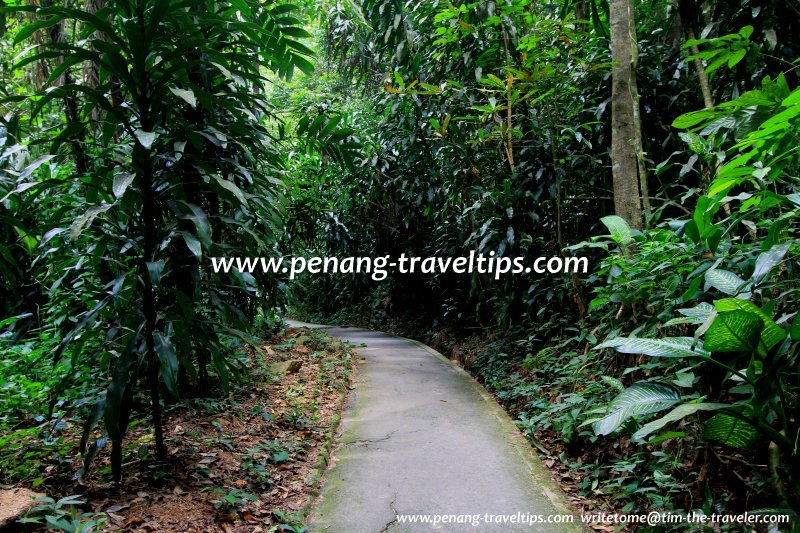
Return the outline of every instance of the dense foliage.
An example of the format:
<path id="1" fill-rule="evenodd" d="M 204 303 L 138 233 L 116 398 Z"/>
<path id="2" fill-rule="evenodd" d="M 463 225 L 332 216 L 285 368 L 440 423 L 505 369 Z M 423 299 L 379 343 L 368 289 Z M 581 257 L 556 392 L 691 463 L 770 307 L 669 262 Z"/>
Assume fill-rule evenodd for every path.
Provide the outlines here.
<path id="1" fill-rule="evenodd" d="M 161 385 L 173 396 L 189 392 L 189 382 L 205 388 L 211 366 L 226 388 L 231 373 L 236 373 L 235 342 L 252 340 L 248 331 L 261 307 L 276 304 L 277 281 L 242 274 L 216 278 L 201 260 L 204 254 L 229 254 L 241 250 L 270 253 L 281 230 L 279 176 L 283 156 L 269 122 L 275 114 L 266 94 L 265 69 L 290 79 L 296 67 L 311 73 L 310 50 L 297 40 L 307 35 L 291 4 L 170 2 L 158 0 L 90 5 L 88 9 L 57 5 L 8 7 L 7 25 L 14 39 L 6 43 L 4 72 L 19 84 L 6 87 L 3 139 L 4 235 L 20 239 L 32 261 L 20 252 L 19 239 L 9 238 L 4 245 L 5 274 L 15 299 L 4 299 L 5 313 L 25 311 L 5 323 L 23 320 L 33 314 L 49 337 L 58 340 L 51 353 L 53 364 L 104 370 L 109 378 L 106 390 L 94 395 L 81 446 L 88 461 L 98 447 L 111 440 L 115 479 L 120 479 L 122 442 L 140 386 L 145 383 L 150 399 L 158 458 L 165 457 L 161 420 Z M 88 379 L 78 372 L 65 374 L 50 391 L 53 405 L 75 381 Z M 91 431 L 101 419 L 105 436 L 90 443 Z M 19 299 L 34 283 L 31 299 Z"/>
<path id="2" fill-rule="evenodd" d="M 666 0 L 450 1 L 378 0 L 307 2 L 116 0 L 73 2 L 0 0 L 0 171 L 1 385 L 0 442 L 4 480 L 43 480 L 46 456 L 66 460 L 58 431 L 64 415 L 82 414 L 86 422 L 81 449 L 86 463 L 109 440 L 117 482 L 121 478 L 122 445 L 132 414 L 150 414 L 157 458 L 165 458 L 160 410 L 177 397 L 201 394 L 238 376 L 238 347 L 266 334 L 284 303 L 305 317 L 386 325 L 449 347 L 501 400 L 539 450 L 583 477 L 574 487 L 582 496 L 608 508 L 705 510 L 800 509 L 798 253 L 800 95 L 796 35 L 800 9 L 795 0 Z M 378 281 L 364 275 L 309 274 L 290 284 L 281 275 L 212 272 L 209 256 L 464 256 L 471 251 L 505 257 L 580 255 L 591 258 L 591 275 L 396 274 Z M 626 101 L 619 101 L 619 46 L 631 56 Z M 619 40 L 619 8 L 628 5 L 636 39 Z M 631 138 L 620 138 L 620 109 L 629 106 Z M 627 154 L 629 181 L 619 188 L 619 160 Z M 18 423 L 26 406 L 39 418 Z"/>
<path id="3" fill-rule="evenodd" d="M 611 216 L 618 191 L 611 181 L 611 65 L 607 6 L 600 2 L 546 4 L 517 0 L 506 2 L 334 2 L 323 26 L 330 76 L 294 92 L 302 109 L 337 110 L 367 139 L 361 163 L 352 169 L 306 159 L 290 173 L 296 181 L 289 195 L 304 208 L 290 216 L 290 235 L 319 255 L 379 255 L 458 256 L 473 250 L 531 259 L 544 255 L 579 254 L 593 258 L 592 276 L 506 276 L 498 280 L 482 275 L 391 276 L 383 282 L 337 276 L 309 276 L 294 293 L 303 314 L 383 325 L 431 339 L 459 354 L 512 411 L 535 443 L 555 440 L 562 462 L 585 473 L 580 493 L 627 509 L 744 509 L 747 505 L 797 508 L 797 284 L 798 121 L 796 43 L 790 38 L 797 19 L 795 6 L 781 2 L 742 3 L 636 2 L 640 135 L 635 164 L 639 169 L 642 221 Z M 758 468 L 735 450 L 756 449 Z M 441 339 L 477 336 L 483 345 Z"/>

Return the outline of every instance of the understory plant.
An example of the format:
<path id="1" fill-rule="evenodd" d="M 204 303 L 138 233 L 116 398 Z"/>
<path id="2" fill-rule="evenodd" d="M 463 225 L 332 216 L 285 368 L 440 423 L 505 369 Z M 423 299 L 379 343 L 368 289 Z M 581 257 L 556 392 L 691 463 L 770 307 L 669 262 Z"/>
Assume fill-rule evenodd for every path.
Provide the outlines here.
<path id="1" fill-rule="evenodd" d="M 597 435 L 608 435 L 623 428 L 635 442 L 650 443 L 687 437 L 689 420 L 699 420 L 702 441 L 743 450 L 758 448 L 769 466 L 771 486 L 779 508 L 797 510 L 800 491 L 800 422 L 797 418 L 800 371 L 798 364 L 800 333 L 797 286 L 800 245 L 796 239 L 800 209 L 799 155 L 795 141 L 800 130 L 800 90 L 791 91 L 782 75 L 775 80 L 764 78 L 761 89 L 746 93 L 729 103 L 679 117 L 674 124 L 702 137 L 724 133 L 734 141 L 706 194 L 698 198 L 692 217 L 675 226 L 687 249 L 702 258 L 680 282 L 680 295 L 664 308 L 676 316 L 659 324 L 664 331 L 679 331 L 682 336 L 613 335 L 595 347 L 599 350 L 612 349 L 620 353 L 655 357 L 669 373 L 653 375 L 622 390 L 607 406 L 588 419 Z M 625 257 L 647 238 L 638 234 L 618 244 L 621 262 L 633 261 Z M 686 268 L 676 264 L 676 273 Z M 669 410 L 664 416 L 651 415 Z"/>
<path id="2" fill-rule="evenodd" d="M 38 253 L 38 281 L 48 290 L 47 319 L 58 328 L 59 342 L 51 354 L 56 364 L 66 358 L 75 369 L 84 361 L 107 371 L 107 384 L 87 418 L 81 444 L 87 464 L 99 447 L 110 440 L 114 480 L 121 478 L 122 446 L 138 391 L 144 388 L 149 396 L 157 459 L 166 458 L 162 419 L 162 387 L 173 397 L 190 392 L 190 382 L 204 388 L 212 368 L 225 388 L 238 369 L 230 348 L 237 342 L 252 342 L 248 331 L 260 305 L 278 297 L 276 279 L 245 274 L 215 275 L 204 263 L 205 256 L 274 251 L 281 204 L 277 189 L 282 161 L 267 123 L 274 114 L 266 96 L 266 71 L 289 78 L 297 67 L 311 73 L 310 50 L 299 41 L 307 35 L 291 4 L 271 2 L 199 2 L 156 0 L 116 0 L 80 8 L 43 1 L 39 6 L 11 2 L 4 12 L 15 16 L 13 45 L 31 44 L 19 54 L 14 71 L 37 68 L 47 73 L 33 92 L 8 95 L 1 99 L 15 114 L 15 120 L 32 124 L 31 132 L 2 153 L 2 158 L 30 154 L 7 195 L 33 208 L 51 203 L 62 194 L 71 200 L 51 208 L 49 217 L 31 238 Z M 51 395 L 57 400 L 77 376 L 65 376 Z M 59 173 L 49 172 L 50 162 L 68 161 Z M 93 429 L 102 419 L 104 436 L 93 438 Z M 42 116 L 47 117 L 46 128 L 35 128 Z M 64 105 L 63 117 L 53 112 Z"/>

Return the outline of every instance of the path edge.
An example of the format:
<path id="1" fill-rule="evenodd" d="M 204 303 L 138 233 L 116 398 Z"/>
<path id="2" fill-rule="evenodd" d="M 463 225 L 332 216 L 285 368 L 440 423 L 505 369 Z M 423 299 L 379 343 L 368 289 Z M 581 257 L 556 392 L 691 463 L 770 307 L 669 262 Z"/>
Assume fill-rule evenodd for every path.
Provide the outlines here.
<path id="1" fill-rule="evenodd" d="M 468 382 L 470 387 L 478 394 L 498 421 L 511 442 L 510 443 L 520 459 L 525 463 L 531 476 L 546 497 L 560 514 L 574 516 L 573 524 L 557 524 L 572 531 L 580 532 L 589 531 L 582 523 L 581 515 L 569 500 L 550 472 L 544 465 L 531 444 L 520 431 L 510 416 L 487 390 L 469 373 L 453 361 L 429 346 L 417 340 L 405 337 L 395 336 L 398 338 L 412 343 L 447 365 L 463 379 Z"/>
<path id="2" fill-rule="evenodd" d="M 542 463 L 531 444 L 520 431 L 510 416 L 487 390 L 468 372 L 449 358 L 422 342 L 415 339 L 378 331 L 408 342 L 420 348 L 449 367 L 453 371 L 483 400 L 492 415 L 496 418 L 520 460 L 525 464 L 533 481 L 559 514 L 574 516 L 572 523 L 556 524 L 566 531 L 583 532 L 592 531 L 582 522 L 580 513 L 569 500 L 549 470 Z M 351 391 L 345 389 L 340 400 L 334 428 L 333 424 L 326 437 L 325 450 L 325 461 L 315 487 L 309 491 L 310 497 L 300 512 L 304 525 L 318 507 L 323 482 L 327 474 L 330 458 L 338 437 L 343 413 Z M 333 329 L 342 326 L 315 324 L 291 319 L 286 321 L 290 327 L 305 327 L 311 329 Z M 371 328 L 358 328 L 377 331 Z"/>
<path id="3" fill-rule="evenodd" d="M 348 383 L 338 387 L 339 395 L 336 405 L 336 411 L 331 419 L 331 423 L 326 433 L 313 467 L 304 479 L 307 486 L 305 492 L 307 496 L 304 503 L 296 515 L 301 524 L 305 525 L 320 496 L 323 482 L 328 469 L 336 439 L 339 432 L 343 415 L 350 391 L 349 385 L 353 383 L 354 375 L 358 369 L 357 353 L 352 349 L 352 359 Z M 312 329 L 324 329 L 333 327 L 306 323 L 299 324 L 297 320 L 292 324 L 288 324 L 288 327 Z M 337 337 L 330 336 L 337 339 L 342 340 Z"/>

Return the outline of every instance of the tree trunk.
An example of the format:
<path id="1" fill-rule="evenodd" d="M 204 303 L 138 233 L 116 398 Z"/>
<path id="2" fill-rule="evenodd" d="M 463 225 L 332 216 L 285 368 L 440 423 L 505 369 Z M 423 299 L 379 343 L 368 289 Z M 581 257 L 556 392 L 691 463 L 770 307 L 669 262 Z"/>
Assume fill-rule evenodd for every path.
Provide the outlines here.
<path id="1" fill-rule="evenodd" d="M 636 81 L 637 47 L 634 12 L 632 0 L 610 0 L 610 22 L 612 66 L 612 130 L 611 153 L 615 209 L 616 214 L 622 218 L 633 228 L 642 229 L 642 213 L 637 154 L 637 137 L 638 95 Z"/>
<path id="2" fill-rule="evenodd" d="M 146 352 L 145 356 L 155 437 L 156 458 L 162 462 L 166 457 L 160 400 L 160 374 L 159 361 L 155 347 L 155 339 L 157 315 L 156 289 L 153 285 L 148 266 L 155 258 L 158 241 L 157 226 L 160 215 L 155 200 L 156 192 L 153 181 L 153 157 L 149 150 L 138 141 L 134 146 L 132 157 L 134 167 L 137 171 L 137 176 L 142 202 L 142 219 L 144 239 L 140 270 L 143 281 L 143 291 L 142 295 Z M 147 72 L 145 61 L 149 54 L 149 50 L 143 50 L 134 63 L 134 72 L 140 77 L 137 106 L 142 131 L 151 132 L 156 130 L 150 101 L 151 87 Z M 137 4 L 137 14 L 138 24 L 142 34 L 146 33 L 146 26 L 143 1 Z"/>
<path id="3" fill-rule="evenodd" d="M 685 33 L 687 42 L 696 40 L 695 28 L 698 22 L 698 6 L 694 0 L 677 0 L 679 24 Z M 699 58 L 693 59 L 693 65 L 698 78 L 698 82 L 702 95 L 705 108 L 709 108 L 714 107 L 713 99 L 710 88 L 709 80 L 702 62 Z M 699 55 L 699 50 L 697 44 L 690 46 L 691 55 Z"/>
<path id="4" fill-rule="evenodd" d="M 77 132 L 71 136 L 69 141 L 75 161 L 75 167 L 78 175 L 86 175 L 90 169 L 91 163 L 85 148 L 85 131 L 80 127 Z M 64 111 L 68 127 L 75 125 L 80 125 L 81 121 L 79 107 L 74 91 L 70 91 L 63 96 Z M 50 42 L 57 45 L 66 43 L 67 39 L 64 34 L 62 22 L 52 26 L 49 31 Z M 70 86 L 73 82 L 72 75 L 70 69 L 66 69 L 58 80 L 54 80 L 55 86 Z M 54 68 L 61 64 L 63 57 L 56 57 Z M 44 7 L 51 7 L 52 1 L 42 2 Z"/>

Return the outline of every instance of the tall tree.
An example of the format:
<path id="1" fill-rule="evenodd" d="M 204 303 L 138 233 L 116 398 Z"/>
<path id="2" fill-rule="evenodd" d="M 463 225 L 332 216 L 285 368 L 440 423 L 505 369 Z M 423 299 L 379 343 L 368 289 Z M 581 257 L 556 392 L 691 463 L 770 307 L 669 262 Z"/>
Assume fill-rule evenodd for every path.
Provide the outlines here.
<path id="1" fill-rule="evenodd" d="M 615 209 L 616 214 L 624 219 L 633 228 L 642 228 L 642 200 L 640 192 L 640 172 L 638 159 L 640 132 L 636 70 L 638 54 L 635 24 L 634 8 L 631 0 L 610 0 L 610 28 L 612 63 L 612 138 L 611 155 Z"/>

